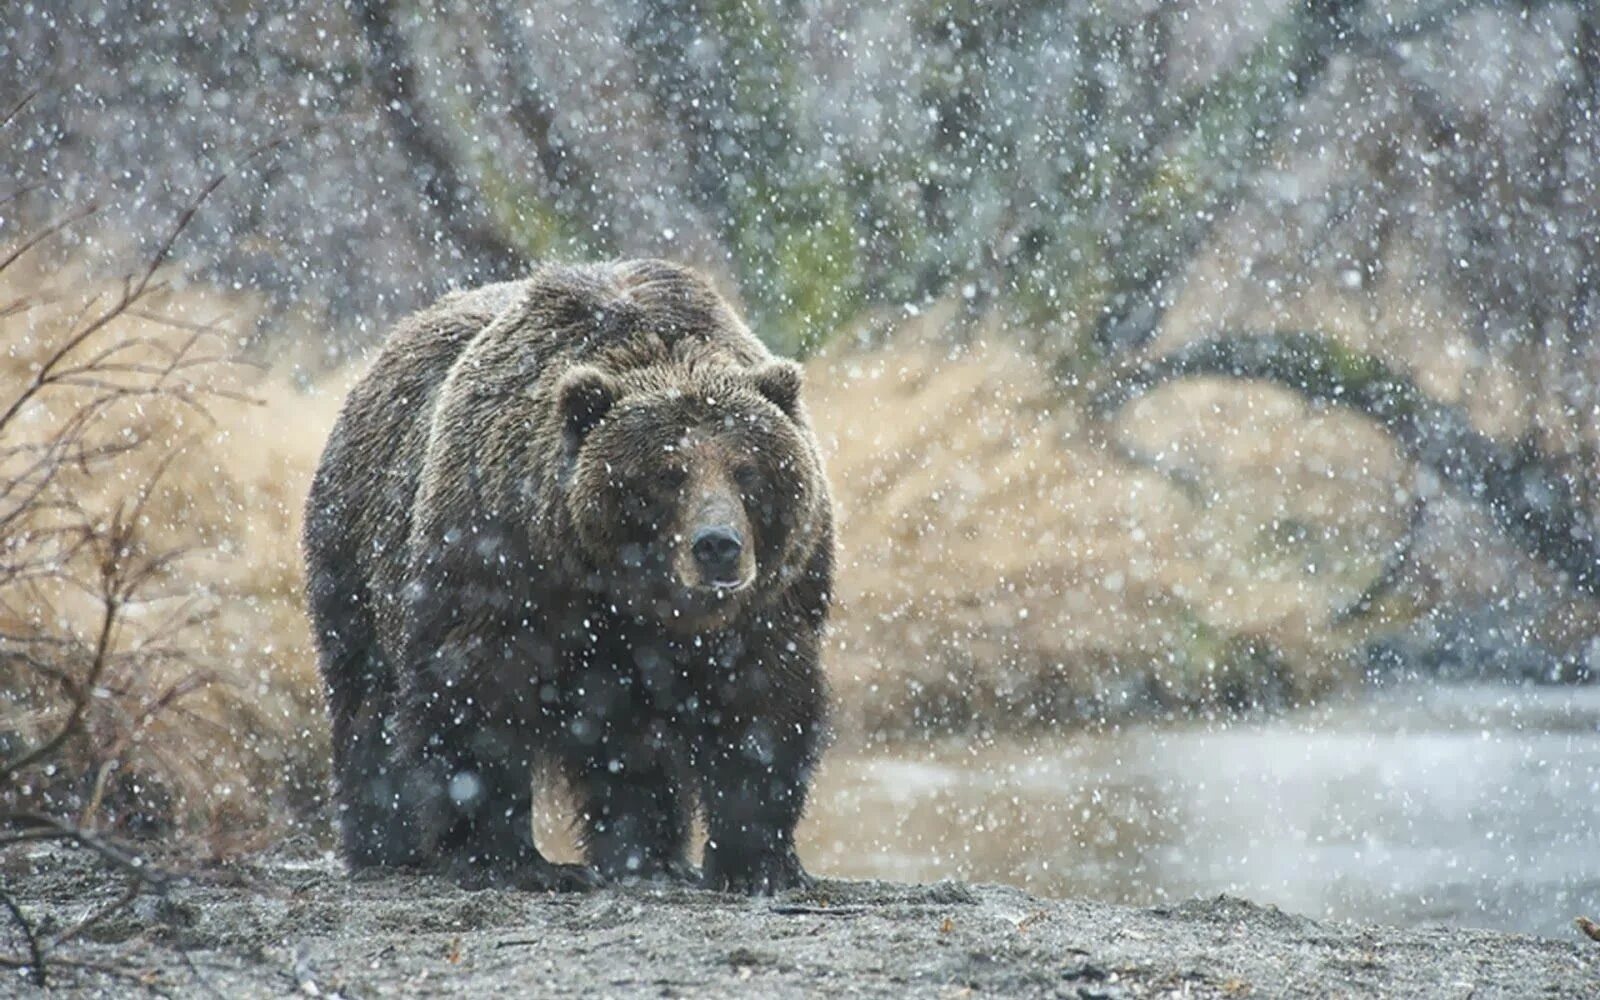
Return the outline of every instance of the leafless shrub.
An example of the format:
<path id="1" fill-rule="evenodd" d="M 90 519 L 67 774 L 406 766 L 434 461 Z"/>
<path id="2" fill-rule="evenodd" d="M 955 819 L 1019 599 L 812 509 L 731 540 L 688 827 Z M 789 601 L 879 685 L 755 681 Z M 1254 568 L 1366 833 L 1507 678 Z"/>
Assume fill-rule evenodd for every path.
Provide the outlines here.
<path id="1" fill-rule="evenodd" d="M 18 274 L 60 234 L 95 214 L 93 205 L 72 210 L 0 250 L 0 289 L 0 343 L 5 343 L 0 403 L 0 692 L 0 852 L 51 840 L 86 850 L 124 879 L 119 898 L 46 938 L 10 898 L 0 900 L 27 945 L 24 958 L 0 957 L 0 964 L 27 968 L 34 982 L 44 986 L 50 952 L 126 906 L 144 889 L 164 886 L 164 876 L 97 830 L 160 826 L 162 792 L 132 763 L 153 724 L 186 711 L 184 700 L 212 683 L 213 675 L 194 654 L 197 631 L 213 615 L 213 602 L 174 570 L 194 553 L 188 544 L 166 544 L 151 531 L 151 509 L 194 421 L 209 422 L 208 407 L 221 398 L 240 398 L 225 374 L 236 364 L 220 329 L 163 315 L 163 266 L 201 205 L 227 177 L 223 172 L 201 189 L 141 266 L 107 291 L 75 288 L 73 275 Z M 0 118 L 0 130 L 22 109 Z"/>

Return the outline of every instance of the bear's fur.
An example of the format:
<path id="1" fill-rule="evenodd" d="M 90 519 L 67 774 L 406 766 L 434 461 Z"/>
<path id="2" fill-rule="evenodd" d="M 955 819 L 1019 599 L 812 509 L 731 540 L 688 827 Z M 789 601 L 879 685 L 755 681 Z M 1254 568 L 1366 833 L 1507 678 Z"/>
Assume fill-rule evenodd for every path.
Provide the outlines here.
<path id="1" fill-rule="evenodd" d="M 343 851 L 351 864 L 438 867 L 467 884 L 583 889 L 601 878 L 687 876 L 686 841 L 697 808 L 707 823 L 702 880 L 712 888 L 771 892 L 806 881 L 792 842 L 820 742 L 826 700 L 818 653 L 832 586 L 832 506 L 793 363 L 773 358 L 708 284 L 692 271 L 657 260 L 540 269 L 530 278 L 452 295 L 398 326 L 341 412 L 310 491 L 305 532 L 311 611 L 331 713 Z M 532 843 L 531 781 L 543 764 L 564 776 L 576 795 L 588 867 L 550 864 Z"/>

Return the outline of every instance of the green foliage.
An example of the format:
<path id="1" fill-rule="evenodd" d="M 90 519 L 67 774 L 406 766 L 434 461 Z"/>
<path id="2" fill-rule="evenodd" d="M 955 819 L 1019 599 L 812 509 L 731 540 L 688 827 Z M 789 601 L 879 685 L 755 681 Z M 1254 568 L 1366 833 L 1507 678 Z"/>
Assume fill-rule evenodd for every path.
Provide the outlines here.
<path id="1" fill-rule="evenodd" d="M 581 255 L 587 248 L 576 236 L 549 200 L 501 168 L 494 157 L 481 154 L 475 158 L 479 179 L 479 192 L 494 219 L 509 239 L 533 261 L 558 259 Z"/>
<path id="2" fill-rule="evenodd" d="M 820 347 L 830 333 L 842 327 L 855 308 L 860 296 L 857 244 L 853 220 L 845 201 L 819 185 L 806 189 L 793 188 L 775 195 L 765 204 L 754 209 L 735 233 L 743 277 L 750 292 L 756 327 L 774 348 L 786 354 L 804 355 Z"/>
<path id="3" fill-rule="evenodd" d="M 701 125 L 709 134 L 718 182 L 722 223 L 754 327 L 777 351 L 802 355 L 820 346 L 829 334 L 843 326 L 861 301 L 862 281 L 855 216 L 839 167 L 819 163 L 817 138 L 806 117 L 805 102 L 789 42 L 783 4 L 721 0 L 704 11 L 706 22 L 720 45 L 718 70 L 722 77 L 709 87 L 707 112 Z"/>
<path id="4" fill-rule="evenodd" d="M 884 111 L 870 129 L 838 134 L 841 111 L 825 101 L 814 48 L 796 39 L 821 27 L 813 12 L 785 0 L 641 0 L 630 12 L 628 43 L 661 128 L 675 133 L 686 152 L 687 189 L 665 195 L 693 201 L 725 251 L 754 326 L 779 351 L 805 355 L 864 308 L 959 295 L 976 309 L 997 311 L 1072 376 L 1098 367 L 1127 344 L 1150 336 L 1189 262 L 1269 152 L 1306 86 L 1326 62 L 1333 22 L 1322 4 L 1292 5 L 1258 42 L 1209 80 L 1191 81 L 1169 67 L 1178 27 L 1166 14 L 1139 14 L 1117 5 L 906 1 L 903 21 L 877 56 L 895 67 L 871 76 L 865 96 Z M 498 228 L 529 256 L 597 252 L 565 197 L 552 201 L 488 155 L 476 154 L 471 169 Z M 873 20 L 840 14 L 841 45 Z M 459 108 L 460 136 L 491 131 Z"/>
<path id="5" fill-rule="evenodd" d="M 1167 660 L 1152 677 L 1165 699 L 1179 704 L 1213 706 L 1237 712 L 1282 704 L 1294 698 L 1293 670 L 1276 644 L 1263 637 L 1240 633 L 1225 634 L 1204 621 L 1193 609 L 1183 608 L 1174 619 Z"/>

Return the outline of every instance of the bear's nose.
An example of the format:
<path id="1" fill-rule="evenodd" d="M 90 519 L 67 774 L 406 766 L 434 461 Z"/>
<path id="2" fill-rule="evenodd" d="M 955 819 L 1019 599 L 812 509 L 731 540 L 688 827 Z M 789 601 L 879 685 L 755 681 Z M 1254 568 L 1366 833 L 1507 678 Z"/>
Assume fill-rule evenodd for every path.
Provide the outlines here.
<path id="1" fill-rule="evenodd" d="M 692 551 L 706 581 L 710 583 L 737 583 L 739 557 L 742 551 L 742 542 L 737 532 L 727 527 L 709 527 L 698 531 L 692 540 Z"/>

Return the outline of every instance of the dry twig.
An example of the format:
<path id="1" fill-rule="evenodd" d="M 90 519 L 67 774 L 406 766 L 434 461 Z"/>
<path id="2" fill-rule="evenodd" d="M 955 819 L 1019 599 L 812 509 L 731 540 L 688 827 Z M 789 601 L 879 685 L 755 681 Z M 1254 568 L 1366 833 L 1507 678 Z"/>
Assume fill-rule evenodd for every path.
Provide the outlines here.
<path id="1" fill-rule="evenodd" d="M 112 776 L 148 726 L 212 680 L 209 672 L 187 668 L 186 634 L 207 617 L 207 610 L 162 587 L 188 548 L 153 546 L 146 530 L 151 504 L 181 444 L 160 456 L 129 492 L 102 505 L 91 499 L 102 484 L 128 478 L 130 460 L 160 445 L 145 416 L 152 412 L 188 413 L 210 420 L 209 401 L 243 398 L 212 378 L 215 370 L 232 364 L 216 326 L 161 316 L 151 303 L 163 286 L 158 275 L 202 206 L 237 169 L 287 140 L 284 136 L 258 147 L 232 168 L 218 173 L 189 200 L 152 254 L 109 295 L 88 295 L 73 314 L 62 309 L 57 334 L 9 398 L 0 398 L 0 671 L 12 671 L 28 722 L 0 736 L 0 850 L 52 841 L 79 848 L 126 879 L 120 896 L 47 939 L 14 900 L 0 892 L 0 902 L 26 941 L 26 958 L 0 957 L 5 967 L 26 968 L 35 984 L 45 985 L 50 964 L 90 966 L 53 957 L 51 953 L 132 904 L 145 891 L 165 892 L 171 879 L 134 852 L 93 831 Z M 0 253 L 0 275 L 96 210 L 92 205 L 63 214 Z M 0 319 L 59 304 L 47 293 L 29 293 L 0 306 Z M 78 803 L 66 819 L 52 789 L 65 783 Z M 139 321 L 165 329 L 154 334 L 125 333 L 126 323 Z M 26 98 L 0 117 L 0 130 L 25 110 Z"/>

